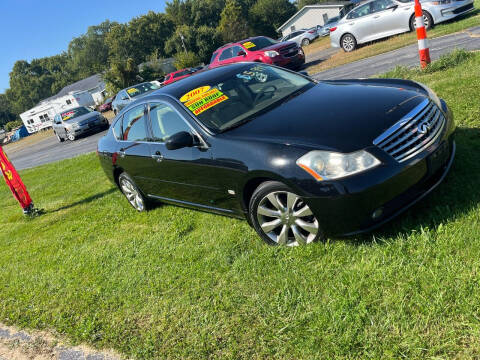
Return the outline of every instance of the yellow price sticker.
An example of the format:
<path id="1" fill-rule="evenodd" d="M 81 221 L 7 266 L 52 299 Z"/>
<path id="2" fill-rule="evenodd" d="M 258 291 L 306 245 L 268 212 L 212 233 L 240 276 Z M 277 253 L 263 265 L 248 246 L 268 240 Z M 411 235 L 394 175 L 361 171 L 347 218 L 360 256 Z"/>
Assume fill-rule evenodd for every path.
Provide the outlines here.
<path id="1" fill-rule="evenodd" d="M 246 42 L 242 44 L 245 48 L 249 49 L 256 46 L 255 44 L 249 41 L 250 42 Z"/>
<path id="2" fill-rule="evenodd" d="M 203 87 L 199 87 L 183 95 L 180 99 L 181 102 L 186 102 L 193 99 L 198 96 L 210 90 L 210 86 L 201 86 Z"/>

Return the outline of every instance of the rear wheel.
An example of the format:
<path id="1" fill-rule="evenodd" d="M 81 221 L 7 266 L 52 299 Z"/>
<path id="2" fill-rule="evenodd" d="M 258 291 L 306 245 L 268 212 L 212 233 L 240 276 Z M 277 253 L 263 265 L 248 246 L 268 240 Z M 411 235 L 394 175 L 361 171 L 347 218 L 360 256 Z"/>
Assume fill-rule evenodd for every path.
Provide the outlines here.
<path id="1" fill-rule="evenodd" d="M 118 181 L 120 189 L 127 199 L 132 207 L 134 207 L 137 211 L 142 212 L 147 210 L 147 201 L 143 195 L 134 182 L 127 173 L 123 172 L 125 173 L 120 174 Z"/>
<path id="2" fill-rule="evenodd" d="M 345 34 L 341 39 L 341 45 L 342 49 L 346 52 L 351 52 L 356 49 L 357 45 L 357 44 L 356 40 L 354 36 L 350 34 Z"/>
<path id="3" fill-rule="evenodd" d="M 307 38 L 306 38 L 302 40 L 301 44 L 302 46 L 306 46 L 310 44 L 310 40 Z"/>
<path id="4" fill-rule="evenodd" d="M 318 220 L 304 200 L 283 183 L 273 181 L 269 181 L 260 185 L 255 191 L 250 201 L 249 210 L 250 221 L 253 226 L 261 238 L 269 245 L 296 246 L 309 244 L 324 238 L 323 232 L 320 228 Z"/>
<path id="5" fill-rule="evenodd" d="M 426 11 L 424 9 L 423 14 L 423 18 L 425 26 L 425 29 L 428 30 L 432 28 L 433 24 L 433 19 L 431 15 Z M 410 25 L 411 31 L 415 31 L 416 27 L 416 20 L 415 15 L 412 15 L 411 19 L 410 20 Z"/>

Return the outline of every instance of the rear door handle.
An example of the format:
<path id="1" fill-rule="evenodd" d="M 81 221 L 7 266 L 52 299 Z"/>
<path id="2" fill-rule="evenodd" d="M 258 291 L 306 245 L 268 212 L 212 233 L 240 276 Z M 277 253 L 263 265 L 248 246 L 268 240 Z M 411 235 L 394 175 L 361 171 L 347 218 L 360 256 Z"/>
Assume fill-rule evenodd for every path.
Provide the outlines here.
<path id="1" fill-rule="evenodd" d="M 349 25 L 354 25 L 356 23 L 354 22 L 350 22 Z"/>
<path id="2" fill-rule="evenodd" d="M 164 158 L 164 157 L 158 150 L 156 153 L 151 155 L 151 157 L 157 161 L 157 162 L 161 162 Z"/>
<path id="3" fill-rule="evenodd" d="M 381 15 L 377 15 L 372 18 L 376 19 L 380 17 L 380 16 Z"/>

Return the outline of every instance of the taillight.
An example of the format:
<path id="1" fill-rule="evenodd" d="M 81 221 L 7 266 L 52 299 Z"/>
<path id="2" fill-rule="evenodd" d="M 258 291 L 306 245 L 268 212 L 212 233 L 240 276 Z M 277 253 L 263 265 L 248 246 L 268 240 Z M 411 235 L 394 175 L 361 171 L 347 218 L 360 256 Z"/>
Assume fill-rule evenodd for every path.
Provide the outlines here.
<path id="1" fill-rule="evenodd" d="M 316 32 L 313 30 L 307 31 L 311 34 L 314 34 Z"/>
<path id="2" fill-rule="evenodd" d="M 338 28 L 336 27 L 332 27 L 331 29 L 330 27 L 330 32 L 332 32 L 336 30 Z"/>

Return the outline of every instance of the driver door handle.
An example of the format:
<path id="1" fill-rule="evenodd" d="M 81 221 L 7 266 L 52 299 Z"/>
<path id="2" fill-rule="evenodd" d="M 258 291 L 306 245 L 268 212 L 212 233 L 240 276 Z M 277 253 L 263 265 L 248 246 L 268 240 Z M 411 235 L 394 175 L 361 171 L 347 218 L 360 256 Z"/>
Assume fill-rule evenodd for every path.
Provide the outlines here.
<path id="1" fill-rule="evenodd" d="M 159 152 L 161 151 L 157 151 L 157 152 L 154 153 L 156 154 L 153 154 L 150 156 L 158 162 L 161 162 L 164 158 L 164 156 Z"/>

